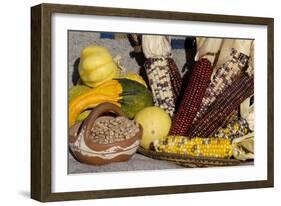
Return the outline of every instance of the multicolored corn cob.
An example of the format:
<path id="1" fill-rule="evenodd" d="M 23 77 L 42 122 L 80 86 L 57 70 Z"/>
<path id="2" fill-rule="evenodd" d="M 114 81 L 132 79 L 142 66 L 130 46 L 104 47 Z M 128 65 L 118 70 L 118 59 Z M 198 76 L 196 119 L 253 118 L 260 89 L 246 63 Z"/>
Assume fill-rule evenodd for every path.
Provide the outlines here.
<path id="1" fill-rule="evenodd" d="M 182 98 L 177 112 L 174 117 L 170 132 L 170 135 L 182 135 L 182 136 L 186 135 L 188 131 L 192 125 L 192 122 L 198 110 L 201 103 L 206 90 L 209 84 L 211 75 L 212 73 L 212 69 L 210 61 L 204 58 L 196 63 L 194 68 L 192 72 L 191 78 L 185 90 Z"/>
<path id="2" fill-rule="evenodd" d="M 205 137 L 209 137 L 215 130 L 219 128 L 225 119 L 230 115 L 232 111 L 239 107 L 239 106 L 243 101 L 254 93 L 254 80 L 253 76 L 248 76 L 247 74 L 243 74 L 240 78 L 234 81 L 230 86 L 226 88 L 224 92 L 219 95 L 216 100 L 209 108 L 203 117 L 194 125 L 189 130 L 186 135 L 190 137 L 198 137 L 196 136 Z"/>
<path id="3" fill-rule="evenodd" d="M 225 127 L 226 127 L 228 123 L 234 121 L 238 121 L 239 117 L 238 118 L 239 112 L 238 114 L 238 109 L 236 109 L 232 111 L 228 117 L 227 116 L 221 125 L 220 128 Z M 216 130 L 214 133 L 215 135 Z M 214 134 L 210 135 L 213 136 L 213 135 Z"/>
<path id="4" fill-rule="evenodd" d="M 171 80 L 171 81 L 173 92 L 175 102 L 177 102 L 177 98 L 179 97 L 182 85 L 182 79 L 178 68 L 174 60 L 170 57 L 171 58 L 167 58 L 167 60 L 169 68 L 169 72 Z"/>
<path id="5" fill-rule="evenodd" d="M 246 120 L 242 118 L 240 118 L 240 119 L 229 122 L 226 126 L 221 128 L 216 131 L 214 137 L 225 138 L 233 140 L 234 139 L 248 134 L 250 130 L 248 126 L 248 124 Z"/>
<path id="6" fill-rule="evenodd" d="M 158 140 L 154 140 L 153 145 L 155 151 L 160 152 L 172 153 L 190 155 L 190 156 L 199 157 L 224 158 L 230 158 L 233 152 L 231 142 L 229 139 L 221 138 L 202 138 L 198 137 L 194 138 L 190 138 L 183 136 L 168 136 Z"/>
<path id="7" fill-rule="evenodd" d="M 231 59 L 224 64 L 219 68 L 216 71 L 211 80 L 211 82 L 206 90 L 204 97 L 200 106 L 200 108 L 196 115 L 196 116 L 193 121 L 194 125 L 206 112 L 209 106 L 216 100 L 217 96 L 223 92 L 228 86 L 232 84 L 232 83 L 241 73 L 243 69 L 247 66 L 249 58 L 248 56 L 242 53 L 237 51 L 236 49 L 232 49 L 230 56 L 231 56 Z"/>
<path id="8" fill-rule="evenodd" d="M 165 110 L 171 117 L 173 116 L 175 109 L 175 98 L 173 92 L 169 70 L 170 70 L 167 60 L 165 58 L 161 58 L 153 59 L 151 58 L 146 61 L 144 66 L 145 66 L 146 73 L 148 78 L 150 87 L 152 91 L 154 104 Z"/>

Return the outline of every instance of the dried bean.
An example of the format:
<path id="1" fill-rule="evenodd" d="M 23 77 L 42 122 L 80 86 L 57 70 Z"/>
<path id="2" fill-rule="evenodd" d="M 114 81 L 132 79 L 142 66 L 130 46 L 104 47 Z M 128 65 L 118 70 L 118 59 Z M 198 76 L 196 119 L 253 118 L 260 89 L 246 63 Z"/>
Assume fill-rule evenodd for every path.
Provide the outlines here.
<path id="1" fill-rule="evenodd" d="M 123 117 L 117 117 L 113 119 L 108 120 L 101 120 L 95 123 L 94 126 L 91 131 L 92 137 L 94 142 L 98 143 L 103 144 L 111 143 L 121 141 L 133 137 L 140 131 L 139 126 L 135 121 L 127 119 L 128 118 L 121 116 Z"/>

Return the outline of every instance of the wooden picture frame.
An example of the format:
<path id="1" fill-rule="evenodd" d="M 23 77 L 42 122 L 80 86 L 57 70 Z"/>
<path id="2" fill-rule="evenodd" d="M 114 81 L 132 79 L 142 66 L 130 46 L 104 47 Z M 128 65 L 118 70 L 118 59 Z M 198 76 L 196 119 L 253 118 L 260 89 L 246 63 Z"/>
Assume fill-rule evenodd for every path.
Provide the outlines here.
<path id="1" fill-rule="evenodd" d="M 103 198 L 132 196 L 198 192 L 258 188 L 273 187 L 274 181 L 274 115 L 274 76 L 273 72 L 274 20 L 271 18 L 249 17 L 207 14 L 176 12 L 110 8 L 69 5 L 45 4 L 41 4 L 31 8 L 31 198 L 44 202 Z M 91 15 L 121 17 L 150 18 L 154 19 L 210 22 L 233 23 L 256 25 L 263 25 L 267 27 L 267 65 L 268 93 L 267 100 L 268 106 L 267 110 L 268 114 L 267 125 L 267 179 L 260 181 L 232 182 L 225 183 L 172 186 L 125 189 L 115 189 L 90 191 L 68 192 L 54 193 L 51 189 L 52 184 L 51 139 L 51 123 L 52 119 L 51 110 L 51 98 L 52 100 L 51 85 L 51 16 L 55 13 L 61 13 L 83 15 Z"/>

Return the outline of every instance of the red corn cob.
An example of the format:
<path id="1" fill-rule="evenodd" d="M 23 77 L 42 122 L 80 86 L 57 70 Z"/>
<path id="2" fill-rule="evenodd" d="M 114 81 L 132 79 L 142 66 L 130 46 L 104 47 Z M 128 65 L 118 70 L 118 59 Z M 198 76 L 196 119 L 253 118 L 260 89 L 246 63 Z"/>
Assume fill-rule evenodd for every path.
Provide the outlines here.
<path id="1" fill-rule="evenodd" d="M 230 86 L 226 88 L 224 92 L 219 95 L 216 100 L 209 108 L 203 117 L 194 125 L 190 129 L 185 135 L 192 137 L 196 137 L 198 136 L 203 137 L 207 137 L 211 135 L 215 130 L 219 128 L 226 118 L 230 115 L 232 111 L 236 109 L 243 101 L 254 93 L 254 80 L 253 76 L 249 77 L 247 74 L 243 74 L 243 76 L 233 82 Z"/>
<path id="2" fill-rule="evenodd" d="M 177 112 L 174 117 L 170 132 L 170 135 L 182 135 L 182 136 L 186 134 L 190 128 L 193 120 L 198 110 L 205 93 L 205 91 L 209 84 L 212 71 L 211 62 L 207 59 L 204 58 L 199 60 L 196 64 L 192 72 L 191 78 L 188 85 L 185 90 Z"/>

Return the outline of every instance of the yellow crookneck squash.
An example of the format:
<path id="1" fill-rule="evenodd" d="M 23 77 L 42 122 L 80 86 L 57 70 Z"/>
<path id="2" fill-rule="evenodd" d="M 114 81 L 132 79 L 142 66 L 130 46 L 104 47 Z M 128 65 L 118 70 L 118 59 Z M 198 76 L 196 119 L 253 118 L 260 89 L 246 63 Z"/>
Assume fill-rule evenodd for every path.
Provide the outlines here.
<path id="1" fill-rule="evenodd" d="M 111 55 L 109 51 L 104 47 L 96 45 L 91 45 L 83 49 L 80 55 L 79 72 L 80 77 L 84 84 L 91 87 L 95 87 L 100 84 L 108 80 L 110 80 L 114 78 L 118 78 L 119 72 L 118 68 Z"/>
<path id="2" fill-rule="evenodd" d="M 151 92 L 143 85 L 135 81 L 127 79 L 113 79 L 105 82 L 96 87 L 89 90 L 77 96 L 69 102 L 69 128 L 76 122 L 79 115 L 84 111 L 93 108 L 101 103 L 107 102 L 112 103 L 120 107 L 125 114 L 129 118 L 133 118 L 136 113 L 142 109 L 149 106 L 153 106 L 152 96 Z"/>
<path id="3" fill-rule="evenodd" d="M 79 85 L 72 86 L 69 91 L 68 96 L 68 101 L 70 102 L 77 97 L 91 90 L 91 87 L 89 87 L 84 85 L 80 85 L 78 84 Z M 87 111 L 84 111 L 78 116 L 77 121 L 82 121 L 89 115 L 91 111 L 89 110 L 85 110 Z"/>

